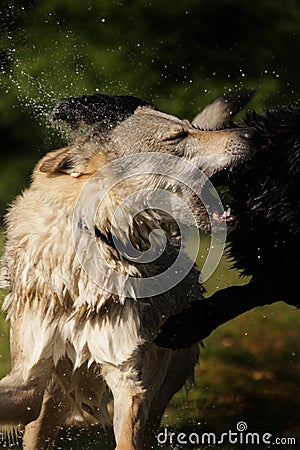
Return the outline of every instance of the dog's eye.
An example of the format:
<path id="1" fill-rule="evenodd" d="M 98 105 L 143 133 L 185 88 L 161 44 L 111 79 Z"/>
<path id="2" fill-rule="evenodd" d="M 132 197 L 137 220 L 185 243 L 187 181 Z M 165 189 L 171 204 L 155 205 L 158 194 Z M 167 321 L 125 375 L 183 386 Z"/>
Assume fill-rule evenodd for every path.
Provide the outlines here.
<path id="1" fill-rule="evenodd" d="M 187 137 L 188 136 L 188 132 L 187 131 L 182 129 L 183 130 L 174 131 L 167 135 L 163 138 L 163 141 L 176 141 L 181 140 Z"/>

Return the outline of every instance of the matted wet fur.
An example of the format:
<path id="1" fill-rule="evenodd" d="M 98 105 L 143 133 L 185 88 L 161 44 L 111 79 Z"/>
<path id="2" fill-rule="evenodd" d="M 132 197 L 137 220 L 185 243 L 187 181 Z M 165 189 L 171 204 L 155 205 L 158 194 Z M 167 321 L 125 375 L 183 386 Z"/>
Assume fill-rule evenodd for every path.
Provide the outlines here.
<path id="1" fill-rule="evenodd" d="M 199 354 L 198 345 L 178 351 L 159 348 L 153 342 L 163 322 L 172 314 L 201 299 L 202 293 L 198 271 L 195 266 L 182 281 L 171 289 L 159 295 L 144 298 L 124 296 L 124 292 L 111 293 L 101 287 L 110 283 L 109 277 L 95 282 L 82 267 L 73 245 L 73 214 L 81 190 L 96 172 L 121 156 L 142 152 L 160 152 L 179 156 L 194 163 L 209 176 L 218 170 L 233 164 L 248 150 L 250 130 L 201 131 L 188 122 L 161 112 L 138 99 L 112 100 L 103 95 L 91 98 L 81 97 L 59 107 L 54 117 L 65 119 L 76 129 L 79 121 L 92 126 L 70 146 L 49 153 L 40 160 L 34 170 L 31 185 L 14 201 L 6 217 L 6 237 L 2 268 L 2 284 L 10 290 L 3 304 L 11 324 L 11 343 L 12 370 L 0 383 L 0 423 L 9 426 L 25 425 L 23 448 L 29 450 L 44 450 L 52 448 L 57 432 L 70 416 L 78 413 L 86 423 L 109 424 L 111 419 L 107 406 L 112 397 L 114 406 L 113 427 L 118 450 L 134 450 L 149 449 L 163 413 L 173 394 L 192 378 Z M 134 190 L 149 186 L 156 188 L 155 179 L 137 177 L 135 181 L 125 182 L 111 190 L 98 210 L 91 228 L 80 220 L 75 224 L 79 233 L 86 233 L 87 239 L 96 240 L 101 257 L 129 277 L 133 274 L 141 277 L 158 274 L 177 256 L 179 249 L 173 226 L 157 210 L 141 212 L 138 219 L 128 224 L 130 238 L 138 249 L 147 249 L 149 232 L 160 227 L 167 236 L 166 251 L 157 263 L 138 264 L 128 260 L 118 252 L 112 241 L 113 235 L 119 232 L 111 227 L 111 218 L 119 203 Z M 206 211 L 196 202 L 194 206 L 199 226 L 207 222 Z M 98 255 L 87 252 L 87 259 L 98 265 Z M 163 178 L 159 180 L 159 187 L 166 187 L 170 180 Z M 90 105 L 96 103 L 96 117 L 90 114 Z M 108 169 L 105 173 L 108 178 L 115 176 Z M 104 117 L 100 110 L 104 101 Z M 115 109 L 110 114 L 108 106 Z"/>

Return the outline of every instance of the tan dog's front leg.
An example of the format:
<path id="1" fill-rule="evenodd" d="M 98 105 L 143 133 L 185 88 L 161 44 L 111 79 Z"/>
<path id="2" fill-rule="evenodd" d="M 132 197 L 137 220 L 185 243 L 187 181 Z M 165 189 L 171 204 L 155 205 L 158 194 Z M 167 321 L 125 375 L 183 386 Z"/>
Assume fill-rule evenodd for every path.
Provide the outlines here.
<path id="1" fill-rule="evenodd" d="M 114 416 L 113 421 L 114 433 L 117 445 L 115 450 L 142 450 L 145 425 L 148 417 L 149 401 L 147 393 L 139 384 L 137 381 L 131 378 L 130 374 L 123 372 L 122 369 L 115 367 L 106 367 L 103 373 L 104 378 L 112 392 L 114 401 Z"/>

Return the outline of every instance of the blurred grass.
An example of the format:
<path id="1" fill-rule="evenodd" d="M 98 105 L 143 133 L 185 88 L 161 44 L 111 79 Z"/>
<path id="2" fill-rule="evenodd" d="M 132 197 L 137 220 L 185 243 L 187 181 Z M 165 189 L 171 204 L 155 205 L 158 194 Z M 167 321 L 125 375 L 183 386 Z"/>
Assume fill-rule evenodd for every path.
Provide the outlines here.
<path id="1" fill-rule="evenodd" d="M 241 316 L 218 328 L 205 340 L 199 364 L 196 369 L 195 384 L 186 392 L 182 390 L 174 396 L 163 418 L 162 427 L 167 427 L 169 431 L 190 433 L 214 432 L 220 434 L 229 430 L 236 431 L 236 425 L 240 420 L 247 423 L 249 432 L 270 433 L 276 436 L 296 437 L 300 442 L 300 396 L 299 375 L 300 369 L 299 312 L 281 302 L 270 306 L 256 309 Z M 56 449 L 88 449 L 109 450 L 114 448 L 112 434 L 110 430 L 104 432 L 97 427 L 87 430 L 79 430 L 75 428 L 62 431 L 57 441 Z M 230 262 L 223 256 L 216 271 L 206 284 L 208 296 L 217 289 L 242 282 L 237 272 L 230 269 Z M 0 375 L 2 376 L 9 370 L 8 325 L 0 316 Z M 208 242 L 202 239 L 198 260 L 200 266 L 207 252 Z M 236 446 L 216 446 L 211 445 L 209 449 L 236 449 Z M 242 447 L 257 450 L 253 445 Z M 280 449 L 288 446 L 275 446 Z M 190 448 L 185 444 L 184 449 Z M 260 444 L 259 449 L 265 448 Z M 157 448 L 170 448 L 165 446 Z"/>
<path id="2" fill-rule="evenodd" d="M 299 324 L 299 314 L 280 302 L 270 307 L 263 307 L 247 313 L 222 326 L 206 339 L 200 363 L 196 370 L 195 384 L 186 397 L 183 391 L 175 396 L 163 422 L 177 428 L 221 433 L 230 429 L 236 430 L 236 424 L 242 420 L 248 424 L 248 430 L 254 432 L 271 433 L 275 436 L 287 436 L 300 438 L 299 427 L 300 422 L 299 355 L 300 348 L 298 328 Z"/>
<path id="3" fill-rule="evenodd" d="M 8 342 L 9 336 L 9 325 L 5 318 L 4 314 L 0 314 L 0 379 L 10 370 L 10 354 Z M 0 289 L 0 307 L 1 307 L 3 299 L 7 291 Z M 0 232 L 0 256 L 3 244 L 3 233 Z"/>

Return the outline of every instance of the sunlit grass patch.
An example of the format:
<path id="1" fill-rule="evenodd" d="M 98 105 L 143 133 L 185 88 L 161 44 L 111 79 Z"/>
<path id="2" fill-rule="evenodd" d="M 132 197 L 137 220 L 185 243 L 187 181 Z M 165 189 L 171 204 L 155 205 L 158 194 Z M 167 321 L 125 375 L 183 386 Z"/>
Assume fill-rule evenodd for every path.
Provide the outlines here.
<path id="1" fill-rule="evenodd" d="M 196 369 L 196 378 L 194 386 L 185 397 L 183 390 L 176 395 L 166 413 L 163 424 L 181 429 L 201 430 L 203 432 L 208 429 L 216 433 L 220 433 L 235 429 L 236 424 L 241 420 L 245 421 L 253 432 L 269 432 L 273 434 L 300 438 L 299 428 L 300 418 L 299 404 L 300 400 L 299 378 L 300 364 L 299 358 L 300 346 L 298 335 L 299 312 L 281 302 L 268 307 L 258 308 L 241 316 L 222 326 L 206 339 L 199 366 Z"/>
<path id="2" fill-rule="evenodd" d="M 5 320 L 4 316 L 2 314 L 0 317 L 0 378 L 1 378 L 9 371 L 10 367 L 10 355 L 8 343 L 9 328 L 9 324 Z M 0 306 L 1 304 L 1 299 L 2 295 L 0 295 Z"/>

